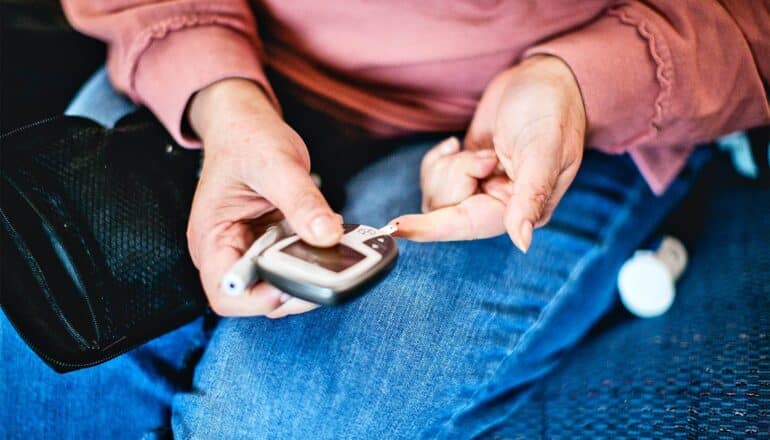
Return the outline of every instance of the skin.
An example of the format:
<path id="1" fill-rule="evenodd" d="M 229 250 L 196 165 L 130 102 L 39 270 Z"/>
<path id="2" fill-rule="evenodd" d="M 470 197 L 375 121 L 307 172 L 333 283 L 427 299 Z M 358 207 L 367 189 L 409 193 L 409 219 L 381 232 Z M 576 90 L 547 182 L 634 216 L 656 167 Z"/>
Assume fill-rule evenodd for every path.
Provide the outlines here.
<path id="1" fill-rule="evenodd" d="M 419 241 L 464 240 L 491 237 L 507 232 L 516 246 L 524 252 L 531 246 L 533 228 L 544 225 L 574 177 L 581 161 L 586 127 L 584 107 L 578 86 L 568 66 L 556 57 L 535 56 L 501 73 L 487 86 L 465 138 L 464 151 L 456 137 L 445 140 L 427 153 L 421 164 L 421 187 L 423 191 L 423 214 L 405 215 L 390 222 L 398 225 L 400 236 Z M 226 296 L 220 285 L 221 278 L 269 224 L 284 216 L 302 239 L 315 246 L 331 246 L 339 242 L 343 233 L 341 216 L 333 212 L 309 176 L 309 156 L 303 140 L 281 118 L 262 89 L 250 80 L 224 79 L 201 90 L 191 100 L 188 113 L 189 124 L 202 141 L 206 155 L 193 202 L 187 233 L 190 251 L 212 309 L 221 316 L 264 316 L 278 318 L 311 310 L 318 306 L 286 295 L 264 282 L 257 283 L 242 296 Z"/>
<path id="2" fill-rule="evenodd" d="M 459 151 L 459 141 L 449 138 L 426 153 L 421 170 L 421 185 L 423 193 L 423 214 L 401 216 L 391 222 L 399 227 L 398 235 L 417 241 L 469 240 L 492 237 L 507 232 L 513 242 L 522 252 L 526 252 L 532 243 L 533 229 L 545 225 L 577 173 L 582 158 L 586 128 L 585 110 L 578 84 L 568 66 L 558 58 L 550 56 L 535 56 L 497 75 L 485 90 L 465 139 L 465 151 Z M 477 155 L 483 151 L 494 151 L 495 159 Z M 497 165 L 490 170 L 490 164 L 494 159 Z"/>
<path id="3" fill-rule="evenodd" d="M 343 233 L 341 217 L 332 211 L 309 175 L 310 164 L 307 148 L 299 135 L 284 122 L 260 87 L 250 81 L 239 79 L 226 79 L 211 85 L 196 94 L 190 104 L 188 118 L 193 129 L 203 142 L 205 154 L 201 174 L 192 205 L 187 235 L 192 260 L 198 269 L 210 305 L 217 314 L 224 316 L 244 316 L 265 315 L 276 318 L 313 309 L 316 305 L 294 298 L 282 303 L 282 292 L 263 282 L 257 283 L 241 296 L 227 296 L 219 285 L 223 275 L 248 248 L 270 222 L 283 215 L 297 234 L 305 241 L 316 246 L 331 246 L 339 242 Z"/>

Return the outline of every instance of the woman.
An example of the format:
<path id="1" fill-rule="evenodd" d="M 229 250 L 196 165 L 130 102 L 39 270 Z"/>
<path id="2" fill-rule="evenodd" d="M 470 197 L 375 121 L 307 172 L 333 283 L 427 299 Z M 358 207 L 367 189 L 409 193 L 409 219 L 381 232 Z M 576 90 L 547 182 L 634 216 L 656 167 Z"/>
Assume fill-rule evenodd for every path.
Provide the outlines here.
<path id="1" fill-rule="evenodd" d="M 770 19 L 767 1 L 668 1 L 424 2 L 281 2 L 209 1 L 65 0 L 65 10 L 74 27 L 109 43 L 108 71 L 116 89 L 151 109 L 183 146 L 204 148 L 205 158 L 188 226 L 190 250 L 213 311 L 222 316 L 265 316 L 284 319 L 221 319 L 208 335 L 196 322 L 102 366 L 58 377 L 30 358 L 10 331 L 3 368 L 22 372 L 7 385 L 20 402 L 4 412 L 25 429 L 71 436 L 173 432 L 182 438 L 251 438 L 470 437 L 487 433 L 525 404 L 529 388 L 611 306 L 617 267 L 688 190 L 693 173 L 677 176 L 683 168 L 697 169 L 703 158 L 690 157 L 694 145 L 725 133 L 770 122 L 765 82 L 770 74 L 770 43 L 763 33 Z M 348 202 L 342 212 L 346 221 L 381 224 L 400 214 L 424 210 L 397 218 L 401 236 L 427 244 L 403 242 L 399 265 L 385 281 L 351 305 L 307 312 L 314 307 L 295 298 L 282 303 L 281 292 L 262 282 L 240 297 L 225 296 L 218 285 L 223 274 L 254 240 L 249 221 L 277 208 L 305 241 L 322 247 L 336 244 L 342 233 L 340 220 L 309 178 L 309 152 L 301 136 L 280 115 L 287 101 L 296 126 L 310 117 L 326 120 L 326 131 L 340 134 L 339 145 L 312 152 L 328 170 L 346 166 L 343 151 L 365 150 L 368 145 L 402 145 L 348 182 Z M 95 77 L 70 110 L 109 123 L 131 107 L 105 108 L 116 96 L 103 77 Z M 403 145 L 408 135 L 440 135 L 465 131 L 463 143 L 451 137 L 435 145 Z M 199 347 L 204 349 L 192 385 L 184 383 L 185 358 Z M 39 424 L 23 422 L 34 414 Z M 29 385 L 39 392 L 21 393 Z"/>

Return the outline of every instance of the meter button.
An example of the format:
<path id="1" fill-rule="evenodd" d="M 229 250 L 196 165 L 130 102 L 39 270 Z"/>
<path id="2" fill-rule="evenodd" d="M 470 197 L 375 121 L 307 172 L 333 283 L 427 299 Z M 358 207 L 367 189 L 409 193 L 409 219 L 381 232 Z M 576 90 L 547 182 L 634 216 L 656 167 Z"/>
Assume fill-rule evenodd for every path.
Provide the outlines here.
<path id="1" fill-rule="evenodd" d="M 387 254 L 391 250 L 393 246 L 393 240 L 387 237 L 378 236 L 365 241 L 363 243 L 370 248 L 383 255 Z"/>

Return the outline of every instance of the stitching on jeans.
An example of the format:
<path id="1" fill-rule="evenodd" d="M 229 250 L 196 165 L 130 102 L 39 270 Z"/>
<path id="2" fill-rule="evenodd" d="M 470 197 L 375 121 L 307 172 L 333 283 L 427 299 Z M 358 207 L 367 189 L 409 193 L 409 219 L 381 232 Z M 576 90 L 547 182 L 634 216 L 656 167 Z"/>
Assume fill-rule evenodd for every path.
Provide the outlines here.
<path id="1" fill-rule="evenodd" d="M 496 377 L 500 369 L 511 357 L 520 353 L 528 336 L 540 328 L 554 306 L 565 294 L 574 283 L 575 279 L 584 271 L 590 261 L 594 260 L 607 248 L 607 244 L 614 241 L 621 225 L 631 214 L 632 208 L 640 199 L 646 184 L 640 178 L 633 187 L 634 191 L 625 204 L 623 214 L 617 216 L 615 221 L 610 225 L 606 239 L 586 253 L 575 265 L 569 277 L 552 299 L 544 308 L 536 322 L 516 340 L 515 344 L 511 347 L 503 358 L 498 362 L 496 367 L 489 369 L 486 374 L 487 377 L 474 393 L 470 397 L 469 401 L 462 407 L 453 413 L 446 422 L 439 427 L 437 434 L 442 435 L 454 421 L 456 417 L 470 407 L 479 393 L 488 387 L 489 383 Z"/>

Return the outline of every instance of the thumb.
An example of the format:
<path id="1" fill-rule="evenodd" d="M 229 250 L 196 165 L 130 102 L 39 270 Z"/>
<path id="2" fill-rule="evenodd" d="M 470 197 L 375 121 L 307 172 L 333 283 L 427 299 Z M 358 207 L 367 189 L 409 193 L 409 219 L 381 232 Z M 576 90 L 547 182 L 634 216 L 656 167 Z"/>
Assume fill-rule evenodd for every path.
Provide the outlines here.
<path id="1" fill-rule="evenodd" d="M 473 117 L 465 136 L 464 143 L 465 149 L 469 150 L 490 149 L 494 148 L 493 136 L 496 125 L 498 110 L 511 74 L 507 70 L 493 78 L 486 88 L 477 106 Z"/>
<path id="2" fill-rule="evenodd" d="M 290 160 L 280 159 L 270 166 L 260 169 L 258 192 L 273 204 L 281 211 L 296 234 L 303 240 L 312 245 L 322 247 L 332 246 L 338 243 L 343 235 L 343 231 L 339 216 L 334 213 L 304 167 Z"/>
<path id="3" fill-rule="evenodd" d="M 560 171 L 554 159 L 548 155 L 540 156 L 527 155 L 523 158 L 523 162 L 516 168 L 516 174 L 512 176 L 511 196 L 506 206 L 504 218 L 505 226 L 514 244 L 523 252 L 527 251 L 531 243 L 534 226 L 538 223 L 544 215 L 557 183 Z"/>

